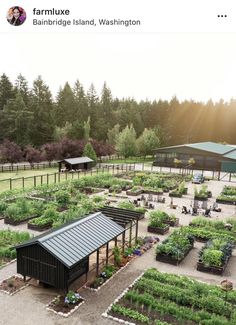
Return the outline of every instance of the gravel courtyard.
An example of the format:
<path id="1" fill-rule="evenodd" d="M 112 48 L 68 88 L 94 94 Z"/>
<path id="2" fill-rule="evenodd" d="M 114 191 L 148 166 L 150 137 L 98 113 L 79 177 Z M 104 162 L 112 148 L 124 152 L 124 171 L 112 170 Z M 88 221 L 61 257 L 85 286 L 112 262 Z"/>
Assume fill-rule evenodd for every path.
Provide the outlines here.
<path id="1" fill-rule="evenodd" d="M 184 260 L 179 266 L 174 266 L 156 261 L 154 252 L 155 247 L 150 250 L 140 257 L 135 259 L 122 271 L 113 277 L 109 283 L 108 283 L 97 292 L 92 292 L 83 288 L 79 291 L 86 301 L 78 310 L 67 319 L 56 315 L 46 310 L 45 306 L 57 295 L 57 291 L 53 289 L 43 288 L 33 284 L 13 296 L 8 296 L 0 291 L 0 307 L 1 311 L 0 324 L 15 325 L 15 324 L 24 325 L 52 325 L 50 324 L 58 325 L 62 324 L 79 325 L 111 325 L 115 322 L 103 318 L 101 315 L 120 293 L 140 275 L 146 268 L 155 267 L 160 271 L 191 276 L 198 280 L 214 284 L 219 284 L 222 279 L 226 278 L 233 282 L 236 288 L 236 251 L 235 249 L 223 277 L 200 272 L 196 270 L 196 265 L 198 257 L 198 253 L 203 244 L 196 242 L 194 247 Z M 170 199 L 165 192 L 166 204 L 155 203 L 156 207 L 170 213 L 174 213 L 180 220 L 180 225 L 188 225 L 193 216 L 180 214 L 183 204 L 189 208 L 193 199 L 194 185 L 188 184 L 189 192 L 182 198 L 174 198 L 174 204 L 178 205 L 177 210 L 169 209 Z M 213 193 L 213 197 L 208 200 L 208 206 L 211 206 L 221 191 L 224 185 L 230 185 L 231 183 L 220 181 L 210 181 L 205 183 Z M 235 215 L 235 206 L 223 205 L 218 204 L 222 209 L 221 213 L 212 212 L 212 219 L 217 219 L 224 220 L 229 217 Z M 16 273 L 16 263 L 13 263 L 0 269 L 0 281 Z M 147 235 L 147 217 L 139 222 L 139 235 Z M 16 227 L 4 225 L 3 220 L 0 220 L 0 229 L 6 228 L 15 229 L 26 230 L 26 224 Z M 164 236 L 158 235 L 161 240 L 170 235 L 168 234 Z"/>

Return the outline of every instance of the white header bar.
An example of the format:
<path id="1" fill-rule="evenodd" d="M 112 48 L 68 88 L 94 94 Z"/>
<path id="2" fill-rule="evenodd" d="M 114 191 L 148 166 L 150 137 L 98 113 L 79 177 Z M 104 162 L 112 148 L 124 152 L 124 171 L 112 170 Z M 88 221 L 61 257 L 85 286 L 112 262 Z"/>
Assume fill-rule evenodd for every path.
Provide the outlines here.
<path id="1" fill-rule="evenodd" d="M 30 4 L 28 0 L 14 1 L 5 0 L 0 6 L 0 28 L 1 32 L 14 33 L 22 32 L 26 33 L 39 32 L 67 32 L 90 33 L 148 33 L 171 32 L 236 32 L 236 4 L 235 0 L 149 0 L 85 0 L 68 1 L 58 0 L 33 0 Z M 15 5 L 22 7 L 25 11 L 27 17 L 21 25 L 15 25 L 8 10 Z M 7 21 L 6 15 L 8 14 L 8 19 L 11 23 Z"/>

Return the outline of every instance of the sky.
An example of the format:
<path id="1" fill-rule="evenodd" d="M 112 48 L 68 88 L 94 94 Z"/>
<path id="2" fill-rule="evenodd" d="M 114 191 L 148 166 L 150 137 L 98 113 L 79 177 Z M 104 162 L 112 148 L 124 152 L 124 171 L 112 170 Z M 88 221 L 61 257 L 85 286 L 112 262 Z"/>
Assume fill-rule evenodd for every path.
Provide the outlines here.
<path id="1" fill-rule="evenodd" d="M 99 95 L 105 80 L 115 98 L 131 97 L 137 100 L 170 100 L 173 96 L 177 96 L 179 100 L 216 101 L 222 98 L 226 101 L 236 97 L 236 87 L 235 83 L 236 69 L 236 5 L 234 0 L 223 1 L 219 0 L 200 0 L 196 2 L 185 0 L 148 0 L 148 6 L 145 0 L 91 0 L 75 2 L 71 0 L 51 0 L 49 5 L 48 0 L 36 0 L 32 3 L 22 0 L 20 4 L 27 12 L 27 20 L 22 26 L 16 27 L 9 24 L 4 13 L 13 5 L 11 0 L 0 3 L 0 32 L 1 48 L 0 74 L 5 73 L 13 83 L 19 73 L 25 76 L 31 86 L 34 79 L 40 74 L 55 97 L 60 87 L 67 81 L 73 86 L 74 82 L 78 79 L 87 91 L 92 82 Z M 53 8 L 70 9 L 71 15 L 62 19 L 81 19 L 103 18 L 140 19 L 142 23 L 140 27 L 123 28 L 117 27 L 112 28 L 97 26 L 92 33 L 91 27 L 51 28 L 47 26 L 37 27 L 32 24 L 33 18 L 58 18 L 49 16 L 33 16 L 33 7 L 40 9 L 48 9 Z M 217 18 L 218 13 L 227 13 L 227 18 L 221 19 Z M 235 32 L 224 32 L 231 30 Z"/>
<path id="2" fill-rule="evenodd" d="M 51 34 L 22 34 L 18 34 L 10 36 L 6 34 L 1 35 L 2 44 L 5 44 L 5 50 L 1 54 L 2 62 L 6 62 L 0 68 L 0 73 L 6 73 L 13 82 L 19 73 L 25 76 L 31 85 L 33 80 L 40 74 L 49 86 L 54 96 L 57 94 L 59 88 L 67 81 L 72 85 L 78 78 L 87 91 L 89 85 L 93 82 L 99 94 L 105 80 L 111 89 L 114 97 L 132 97 L 138 100 L 171 99 L 175 94 L 180 100 L 191 99 L 205 101 L 211 98 L 215 101 L 221 98 L 227 101 L 232 97 L 236 98 L 236 86 L 235 82 L 236 70 L 236 33 L 221 33 L 164 33 L 112 34 L 107 33 L 95 34 L 57 33 Z"/>

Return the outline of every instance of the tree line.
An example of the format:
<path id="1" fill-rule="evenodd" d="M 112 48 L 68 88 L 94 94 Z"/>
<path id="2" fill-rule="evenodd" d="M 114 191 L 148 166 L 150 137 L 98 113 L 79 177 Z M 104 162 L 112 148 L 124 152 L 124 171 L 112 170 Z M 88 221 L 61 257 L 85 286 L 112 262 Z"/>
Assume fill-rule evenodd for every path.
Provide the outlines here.
<path id="1" fill-rule="evenodd" d="M 123 144 L 129 138 L 139 139 L 134 144 L 132 153 L 145 155 L 145 143 L 151 143 L 155 146 L 207 141 L 235 143 L 236 137 L 236 101 L 233 99 L 228 102 L 221 101 L 214 103 L 211 99 L 206 103 L 187 100 L 181 102 L 174 96 L 170 101 L 164 100 L 153 101 L 145 100 L 137 102 L 134 98 L 119 99 L 114 97 L 105 82 L 99 95 L 92 83 L 87 92 L 78 79 L 72 86 L 67 82 L 59 90 L 54 100 L 49 88 L 40 76 L 33 81 L 33 86 L 29 87 L 26 78 L 20 74 L 13 84 L 5 73 L 0 76 L 0 144 L 3 144 L 6 139 L 20 146 L 21 150 L 30 147 L 45 153 L 45 148 L 41 150 L 42 146 L 58 144 L 60 148 L 62 140 L 82 143 L 92 139 L 102 146 L 111 145 L 104 150 L 128 150 L 122 144 L 122 132 L 123 134 Z M 129 149 L 125 155 L 130 154 Z"/>

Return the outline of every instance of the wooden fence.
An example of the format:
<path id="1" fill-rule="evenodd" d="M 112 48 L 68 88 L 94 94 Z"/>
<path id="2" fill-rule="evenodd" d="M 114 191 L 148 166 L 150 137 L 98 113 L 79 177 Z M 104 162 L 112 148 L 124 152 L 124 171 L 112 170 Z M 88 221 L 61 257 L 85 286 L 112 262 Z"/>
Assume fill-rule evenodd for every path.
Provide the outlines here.
<path id="1" fill-rule="evenodd" d="M 44 162 L 42 163 L 36 163 L 32 164 L 32 165 L 28 163 L 14 164 L 6 164 L 0 165 L 0 172 L 10 172 L 23 170 L 27 170 L 42 169 L 54 167 L 58 167 L 58 163 L 56 162 Z"/>
<path id="2" fill-rule="evenodd" d="M 105 165 L 99 164 L 97 167 L 90 170 L 79 171 L 71 173 L 69 172 L 60 172 L 50 173 L 39 175 L 29 176 L 25 177 L 11 178 L 0 180 L 0 191 L 18 189 L 23 189 L 31 187 L 35 187 L 39 185 L 48 184 L 46 185 L 60 183 L 61 181 L 65 181 L 69 180 L 78 179 L 82 176 L 91 175 L 95 175 L 95 174 L 108 172 L 114 175 L 130 171 L 135 169 L 135 164 Z"/>

